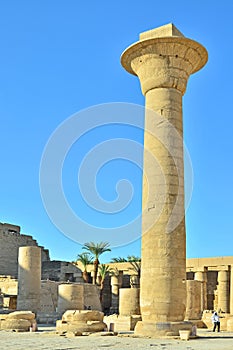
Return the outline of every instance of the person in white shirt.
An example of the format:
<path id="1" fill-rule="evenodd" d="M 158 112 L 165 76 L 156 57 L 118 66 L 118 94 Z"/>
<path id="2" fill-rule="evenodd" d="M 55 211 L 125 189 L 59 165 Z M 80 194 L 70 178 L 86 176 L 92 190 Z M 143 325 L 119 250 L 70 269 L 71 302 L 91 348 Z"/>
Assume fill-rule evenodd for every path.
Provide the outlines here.
<path id="1" fill-rule="evenodd" d="M 214 312 L 211 318 L 212 320 L 213 325 L 214 323 L 213 332 L 215 332 L 217 326 L 217 331 L 220 332 L 220 319 L 217 313 L 218 312 Z"/>

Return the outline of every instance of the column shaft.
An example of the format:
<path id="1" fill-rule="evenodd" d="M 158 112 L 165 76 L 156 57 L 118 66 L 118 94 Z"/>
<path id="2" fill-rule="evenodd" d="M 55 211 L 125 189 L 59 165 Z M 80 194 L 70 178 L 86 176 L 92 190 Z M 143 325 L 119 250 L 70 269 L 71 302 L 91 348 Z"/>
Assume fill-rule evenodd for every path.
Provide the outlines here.
<path id="1" fill-rule="evenodd" d="M 19 247 L 18 268 L 18 284 L 17 307 L 18 310 L 30 310 L 34 312 L 39 311 L 40 307 L 40 299 L 41 277 L 41 248 L 34 246 L 29 247 Z"/>
<path id="2" fill-rule="evenodd" d="M 185 283 L 186 275 L 186 250 L 184 208 L 184 196 L 182 193 L 182 200 L 176 214 L 180 216 L 182 220 L 178 226 L 171 232 L 167 232 L 167 226 L 176 202 L 179 186 L 179 181 L 183 181 L 183 150 L 182 139 L 178 136 L 182 134 L 182 95 L 177 89 L 156 88 L 158 89 L 149 90 L 146 95 L 146 107 L 159 113 L 164 119 L 169 121 L 173 125 L 178 128 L 177 139 L 170 137 L 170 128 L 166 126 L 160 129 L 163 134 L 163 138 L 167 139 L 171 147 L 177 147 L 177 159 L 174 158 L 160 141 L 153 137 L 149 132 L 145 131 L 144 138 L 144 145 L 145 149 L 144 158 L 144 170 L 148 178 L 144 178 L 143 189 L 143 206 L 145 210 L 142 219 L 142 229 L 144 233 L 147 227 L 151 226 L 150 230 L 143 234 L 142 239 L 142 257 L 141 290 L 140 299 L 142 316 L 144 321 L 180 321 L 184 319 L 186 298 L 186 287 Z M 156 158 L 162 169 L 163 179 L 159 176 L 157 167 L 152 168 L 150 162 L 148 165 L 147 156 L 148 149 L 155 159 Z M 163 208 L 159 219 L 155 222 L 153 210 L 149 210 L 145 206 L 150 206 L 153 201 L 157 207 Z M 165 181 L 166 187 L 166 198 L 159 195 L 162 181 Z M 150 119 L 145 117 L 145 130 L 153 130 L 153 126 Z M 147 183 L 151 184 L 148 195 L 146 189 Z M 175 160 L 179 166 L 179 171 L 176 170 Z"/>
<path id="3" fill-rule="evenodd" d="M 139 335 L 177 335 L 181 327 L 188 327 L 184 322 L 186 295 L 186 248 L 184 206 L 183 134 L 182 123 L 182 97 L 185 92 L 189 76 L 203 67 L 207 60 L 207 53 L 203 46 L 185 37 L 171 22 L 170 24 L 140 34 L 140 40 L 127 48 L 122 55 L 121 60 L 122 64 L 127 71 L 138 76 L 142 91 L 146 98 L 145 126 L 144 139 L 144 168 L 143 189 L 142 238 L 142 254 L 140 304 L 142 317 L 142 322 L 138 322 L 134 332 Z"/>
<path id="4" fill-rule="evenodd" d="M 203 311 L 207 309 L 207 277 L 206 272 L 201 271 L 197 271 L 196 273 L 195 271 L 195 279 L 196 281 L 200 281 L 202 282 L 201 289 L 201 311 Z"/>
<path id="5" fill-rule="evenodd" d="M 229 289 L 229 272 L 227 271 L 219 271 L 218 274 L 218 309 L 221 309 L 222 312 L 229 313 L 230 290 Z"/>

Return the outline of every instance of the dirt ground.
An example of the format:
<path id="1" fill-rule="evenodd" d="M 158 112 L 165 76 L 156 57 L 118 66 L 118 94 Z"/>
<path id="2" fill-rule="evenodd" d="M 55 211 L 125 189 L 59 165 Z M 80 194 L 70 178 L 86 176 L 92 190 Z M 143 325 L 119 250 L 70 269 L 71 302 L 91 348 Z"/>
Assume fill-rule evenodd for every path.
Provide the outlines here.
<path id="1" fill-rule="evenodd" d="M 146 349 L 157 350 L 198 350 L 202 349 L 207 350 L 233 350 L 233 333 L 227 332 L 214 333 L 209 330 L 198 330 L 198 338 L 187 341 L 182 341 L 179 339 L 162 339 L 140 338 L 136 338 L 131 335 L 123 334 L 116 336 L 102 336 L 98 335 L 84 336 L 62 336 L 55 333 L 55 327 L 40 326 L 38 332 L 32 333 L 18 333 L 14 332 L 0 331 L 0 350 L 49 350 L 47 349 L 55 350 L 101 350 L 105 349 L 122 350 L 142 350 Z"/>

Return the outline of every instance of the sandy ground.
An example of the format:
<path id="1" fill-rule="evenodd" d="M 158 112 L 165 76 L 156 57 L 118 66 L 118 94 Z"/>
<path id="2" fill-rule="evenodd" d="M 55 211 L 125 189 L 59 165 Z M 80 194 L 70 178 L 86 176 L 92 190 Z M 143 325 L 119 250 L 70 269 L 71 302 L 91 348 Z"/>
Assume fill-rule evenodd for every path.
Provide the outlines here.
<path id="1" fill-rule="evenodd" d="M 198 350 L 202 349 L 207 350 L 233 350 L 233 333 L 226 332 L 214 333 L 209 330 L 198 330 L 198 334 L 199 338 L 186 341 L 182 341 L 178 339 L 161 339 L 135 338 L 131 336 L 126 336 L 126 334 L 118 336 L 103 336 L 97 335 L 93 336 L 72 337 L 60 336 L 54 333 L 56 328 L 41 326 L 38 332 L 32 333 L 20 333 L 0 331 L 0 349 L 3 350 L 43 350 L 73 350 L 77 349 L 86 350 L 102 350 L 106 349 L 127 350 L 142 350 L 146 349 L 157 350 Z"/>

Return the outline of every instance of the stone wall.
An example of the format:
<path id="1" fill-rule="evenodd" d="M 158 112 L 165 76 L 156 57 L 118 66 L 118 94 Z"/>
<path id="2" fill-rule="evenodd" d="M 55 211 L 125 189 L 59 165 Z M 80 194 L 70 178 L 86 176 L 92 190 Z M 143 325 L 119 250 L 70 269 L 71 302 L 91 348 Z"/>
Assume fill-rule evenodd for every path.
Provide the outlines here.
<path id="1" fill-rule="evenodd" d="M 1 293 L 8 295 L 15 295 L 16 297 L 17 293 L 18 285 L 18 281 L 10 276 L 0 276 L 0 289 Z"/>
<path id="2" fill-rule="evenodd" d="M 45 280 L 57 281 L 70 282 L 78 282 L 83 283 L 82 272 L 75 264 L 69 262 L 59 261 L 43 261 L 42 264 L 42 279 Z"/>
<path id="3" fill-rule="evenodd" d="M 18 251 L 19 247 L 26 246 L 38 246 L 37 241 L 33 237 L 29 235 L 25 235 L 20 233 L 20 227 L 15 225 L 0 223 L 0 275 L 9 275 L 17 277 L 18 273 Z M 49 255 L 49 251 L 43 247 L 41 247 L 41 256 L 42 262 L 50 260 Z"/>

